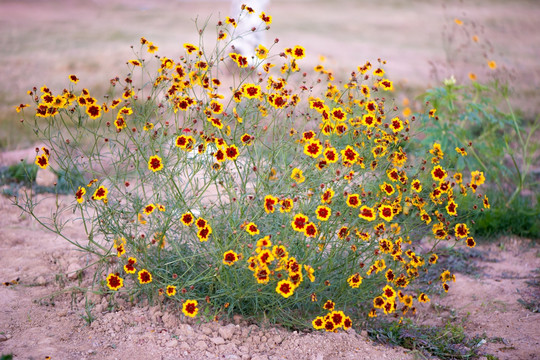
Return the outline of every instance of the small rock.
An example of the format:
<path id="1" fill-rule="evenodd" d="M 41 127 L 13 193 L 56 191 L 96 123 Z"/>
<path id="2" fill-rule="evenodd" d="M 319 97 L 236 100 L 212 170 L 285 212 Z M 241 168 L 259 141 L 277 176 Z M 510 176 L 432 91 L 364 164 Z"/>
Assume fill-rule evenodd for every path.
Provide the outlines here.
<path id="1" fill-rule="evenodd" d="M 201 331 L 206 335 L 210 335 L 214 332 L 213 331 L 209 326 L 205 325 L 204 324 L 201 328 Z"/>
<path id="2" fill-rule="evenodd" d="M 257 354 L 253 356 L 252 355 L 251 360 L 268 360 L 268 357 L 265 355 L 259 354 Z"/>
<path id="3" fill-rule="evenodd" d="M 177 330 L 175 332 L 176 335 L 182 335 L 189 336 L 193 334 L 194 332 L 192 327 L 188 324 L 181 324 Z"/>
<path id="4" fill-rule="evenodd" d="M 47 283 L 46 279 L 42 276 L 40 276 L 36 278 L 35 283 L 40 286 L 43 286 L 47 284 Z"/>
<path id="5" fill-rule="evenodd" d="M 194 345 L 197 349 L 201 350 L 205 350 L 209 347 L 208 346 L 204 341 L 197 341 Z"/>
<path id="6" fill-rule="evenodd" d="M 227 340 L 233 339 L 232 338 L 235 332 L 236 328 L 234 325 L 231 324 L 224 327 L 220 327 L 218 330 L 219 335 L 224 339 Z"/>
<path id="7" fill-rule="evenodd" d="M 273 337 L 273 339 L 276 344 L 280 344 L 283 340 L 281 336 L 277 335 Z"/>
<path id="8" fill-rule="evenodd" d="M 233 316 L 233 320 L 235 324 L 239 324 L 242 320 L 243 319 L 241 315 L 236 314 L 234 315 Z"/>
<path id="9" fill-rule="evenodd" d="M 225 354 L 224 359 L 229 360 L 240 360 L 241 358 L 239 356 L 232 354 L 228 355 L 226 355 Z"/>
<path id="10" fill-rule="evenodd" d="M 8 339 L 8 337 L 4 334 L 0 334 L 0 342 L 7 341 Z"/>
<path id="11" fill-rule="evenodd" d="M 180 349 L 183 350 L 190 350 L 193 348 L 186 342 L 181 342 L 180 345 Z"/>
<path id="12" fill-rule="evenodd" d="M 50 187 L 54 186 L 57 181 L 58 180 L 56 174 L 49 168 L 43 169 L 39 168 L 37 172 L 35 181 L 38 186 L 49 187 Z"/>
<path id="13" fill-rule="evenodd" d="M 215 337 L 210 339 L 213 343 L 217 345 L 221 345 L 225 343 L 225 340 L 221 337 Z"/>
<path id="14" fill-rule="evenodd" d="M 167 342 L 166 342 L 165 346 L 169 348 L 172 348 L 177 346 L 178 345 L 178 341 L 175 339 L 173 339 L 171 340 Z"/>
<path id="15" fill-rule="evenodd" d="M 312 359 L 315 360 L 324 360 L 324 358 L 322 354 L 316 354 L 318 355 L 314 355 Z"/>
<path id="16" fill-rule="evenodd" d="M 173 328 L 177 326 L 178 321 L 177 317 L 170 313 L 166 313 L 162 316 L 162 320 L 163 322 L 165 327 L 169 328 Z"/>

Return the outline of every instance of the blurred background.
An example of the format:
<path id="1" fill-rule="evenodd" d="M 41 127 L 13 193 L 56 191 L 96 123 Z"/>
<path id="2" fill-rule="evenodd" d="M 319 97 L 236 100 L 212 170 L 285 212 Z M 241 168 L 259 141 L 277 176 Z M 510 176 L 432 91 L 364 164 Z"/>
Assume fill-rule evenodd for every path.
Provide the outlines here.
<path id="1" fill-rule="evenodd" d="M 539 109 L 538 94 L 540 87 L 540 30 L 540 2 L 520 0 L 513 1 L 493 0 L 458 1 L 398 0 L 377 1 L 358 0 L 270 0 L 265 11 L 274 18 L 264 44 L 270 46 L 277 37 L 280 41 L 275 50 L 299 44 L 306 48 L 307 56 L 299 65 L 305 72 L 319 63 L 321 55 L 325 57 L 325 67 L 333 70 L 337 80 L 348 77 L 351 71 L 368 60 L 375 64 L 378 58 L 387 60 L 386 72 L 396 85 L 395 97 L 413 97 L 454 74 L 458 82 L 469 82 L 469 73 L 475 74 L 480 82 L 498 77 L 509 81 L 514 90 L 513 99 L 526 117 L 534 118 Z M 11 150 L 32 145 L 32 138 L 19 124 L 20 115 L 15 112 L 15 107 L 21 103 L 30 103 L 26 91 L 34 87 L 49 86 L 56 94 L 68 85 L 68 75 L 75 74 L 80 78 L 80 87 L 87 87 L 96 97 L 108 89 L 110 78 L 127 74 L 126 60 L 135 58 L 131 45 L 139 49 L 139 39 L 143 36 L 159 47 L 157 54 L 175 59 L 183 52 L 182 43 L 198 41 L 197 29 L 208 23 L 208 33 L 212 35 L 210 47 L 214 45 L 216 22 L 231 15 L 231 1 L 171 0 L 92 0 L 88 1 L 66 0 L 0 0 L 0 150 Z M 486 63 L 496 61 L 497 69 L 490 69 Z"/>

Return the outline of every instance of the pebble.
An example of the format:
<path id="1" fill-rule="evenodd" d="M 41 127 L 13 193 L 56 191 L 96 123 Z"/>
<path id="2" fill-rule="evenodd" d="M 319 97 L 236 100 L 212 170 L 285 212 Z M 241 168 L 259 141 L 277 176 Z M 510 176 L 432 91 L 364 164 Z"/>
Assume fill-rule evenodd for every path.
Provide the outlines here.
<path id="1" fill-rule="evenodd" d="M 260 354 L 258 354 L 253 356 L 252 355 L 251 360 L 268 360 L 268 356 Z"/>
<path id="2" fill-rule="evenodd" d="M 171 340 L 167 342 L 166 342 L 165 346 L 169 348 L 172 348 L 177 346 L 178 345 L 178 341 L 175 339 L 173 339 Z"/>
<path id="3" fill-rule="evenodd" d="M 236 327 L 233 325 L 231 324 L 226 326 L 218 328 L 218 333 L 223 339 L 228 340 L 232 339 L 233 336 L 236 330 Z"/>
<path id="4" fill-rule="evenodd" d="M 77 279 L 81 266 L 77 263 L 71 263 L 68 267 L 67 272 L 66 272 L 69 279 L 73 280 Z"/>
<path id="5" fill-rule="evenodd" d="M 180 345 L 180 349 L 183 350 L 191 350 L 192 347 L 186 342 L 181 342 Z"/>
<path id="6" fill-rule="evenodd" d="M 204 324 L 201 328 L 202 332 L 207 335 L 211 335 L 213 332 L 213 331 L 209 326 L 205 325 Z"/>
<path id="7" fill-rule="evenodd" d="M 204 341 L 197 341 L 194 346 L 198 349 L 201 350 L 205 350 L 209 347 L 208 346 Z"/>
<path id="8" fill-rule="evenodd" d="M 243 319 L 241 315 L 236 314 L 234 315 L 233 316 L 233 320 L 235 324 L 239 324 L 242 320 Z"/>
<path id="9" fill-rule="evenodd" d="M 4 334 L 0 334 L 0 342 L 7 341 L 8 339 L 8 337 Z"/>
<path id="10" fill-rule="evenodd" d="M 44 169 L 39 168 L 37 172 L 35 181 L 37 185 L 45 187 L 52 187 L 57 181 L 58 180 L 56 175 L 50 168 Z"/>
<path id="11" fill-rule="evenodd" d="M 219 345 L 225 344 L 225 340 L 221 337 L 215 337 L 210 339 L 214 344 Z"/>
<path id="12" fill-rule="evenodd" d="M 46 285 L 47 283 L 46 279 L 42 276 L 40 276 L 36 278 L 35 283 L 40 286 Z"/>

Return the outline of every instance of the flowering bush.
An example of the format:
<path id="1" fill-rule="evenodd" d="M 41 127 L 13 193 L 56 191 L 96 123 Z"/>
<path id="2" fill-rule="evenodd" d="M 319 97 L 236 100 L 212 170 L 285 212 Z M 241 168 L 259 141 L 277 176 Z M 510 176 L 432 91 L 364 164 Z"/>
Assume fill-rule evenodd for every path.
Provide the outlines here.
<path id="1" fill-rule="evenodd" d="M 412 158 L 405 149 L 414 138 L 410 134 L 410 119 L 398 116 L 392 98 L 393 83 L 385 77 L 384 60 L 359 66 L 345 83 L 335 83 L 332 73 L 319 64 L 309 75 L 299 69 L 306 50 L 298 45 L 286 48 L 278 55 L 270 55 L 278 40 L 268 48 L 259 44 L 252 58 L 228 51 L 227 41 L 246 35 L 235 33 L 235 25 L 250 8 L 244 6 L 238 19 L 229 18 L 217 24 L 217 46 L 209 52 L 199 44 L 184 44 L 185 54 L 176 60 L 157 55 L 158 47 L 143 37 L 137 57 L 128 61 L 129 75 L 111 80 L 110 94 L 102 103 L 86 89 L 79 90 L 77 76 L 70 75 L 71 86 L 56 96 L 46 86 L 29 91 L 36 108 L 34 119 L 25 121 L 46 145 L 36 153 L 36 164 L 43 168 L 50 166 L 87 178 L 84 184 L 73 183 L 73 199 L 67 207 L 59 207 L 51 219 L 37 218 L 46 227 L 63 235 L 61 211 L 77 213 L 89 240 L 83 243 L 62 235 L 76 245 L 98 257 L 97 284 L 105 292 L 164 299 L 182 305 L 182 312 L 191 318 L 200 312 L 237 313 L 286 325 L 331 330 L 351 328 L 353 316 L 415 312 L 415 302 L 429 302 L 428 296 L 413 289 L 414 280 L 438 260 L 435 251 L 438 242 L 463 242 L 475 246 L 467 218 L 474 203 L 483 204 L 475 195 L 484 180 L 483 172 L 462 175 L 445 166 L 445 156 L 436 142 L 426 158 Z M 35 201 L 30 195 L 16 199 L 19 205 L 34 216 Z M 435 239 L 424 254 L 417 243 L 426 235 Z M 448 270 L 439 277 L 445 290 L 455 278 Z M 253 31 L 267 30 L 272 18 L 262 13 L 263 26 Z"/>

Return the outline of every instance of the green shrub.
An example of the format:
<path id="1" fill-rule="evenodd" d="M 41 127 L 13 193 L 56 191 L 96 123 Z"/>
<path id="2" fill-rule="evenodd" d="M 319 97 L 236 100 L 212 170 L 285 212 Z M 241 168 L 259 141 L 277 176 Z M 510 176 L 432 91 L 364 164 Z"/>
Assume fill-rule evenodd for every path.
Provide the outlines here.
<path id="1" fill-rule="evenodd" d="M 77 169 L 89 183 L 78 187 L 68 207 L 55 209 L 53 219 L 37 218 L 42 225 L 60 234 L 81 249 L 96 256 L 98 286 L 102 292 L 177 304 L 187 316 L 237 313 L 293 327 L 313 327 L 331 331 L 353 325 L 349 316 L 406 313 L 414 308 L 414 301 L 429 302 L 428 296 L 408 285 L 438 260 L 434 250 L 422 255 L 415 245 L 424 236 L 435 238 L 434 245 L 464 240 L 471 247 L 475 245 L 468 226 L 473 204 L 482 208 L 482 198 L 476 196 L 484 180 L 482 171 L 464 175 L 470 185 L 450 180 L 453 174 L 437 151 L 417 159 L 405 151 L 412 138 L 409 119 L 397 117 L 391 100 L 393 83 L 384 76 L 384 62 L 361 65 L 345 84 L 334 85 L 332 73 L 320 65 L 314 74 L 301 73 L 299 66 L 306 50 L 298 45 L 284 49 L 280 55 L 268 55 L 277 42 L 268 49 L 260 45 L 252 59 L 227 51 L 229 40 L 245 35 L 236 33 L 232 19 L 217 24 L 218 45 L 208 52 L 201 44 L 184 44 L 185 53 L 179 60 L 153 55 L 158 47 L 143 38 L 135 59 L 128 60 L 129 76 L 111 79 L 111 96 L 102 104 L 86 90 L 77 90 L 77 77 L 71 74 L 72 85 L 58 96 L 45 86 L 31 92 L 35 107 L 34 117 L 25 121 L 46 145 L 35 159 L 44 168 L 52 157 L 59 172 Z M 76 213 L 87 234 L 82 242 L 63 234 L 60 220 L 63 213 Z M 35 217 L 35 200 L 28 194 L 17 198 L 17 205 Z M 448 271 L 439 276 L 442 286 L 454 278 Z"/>

